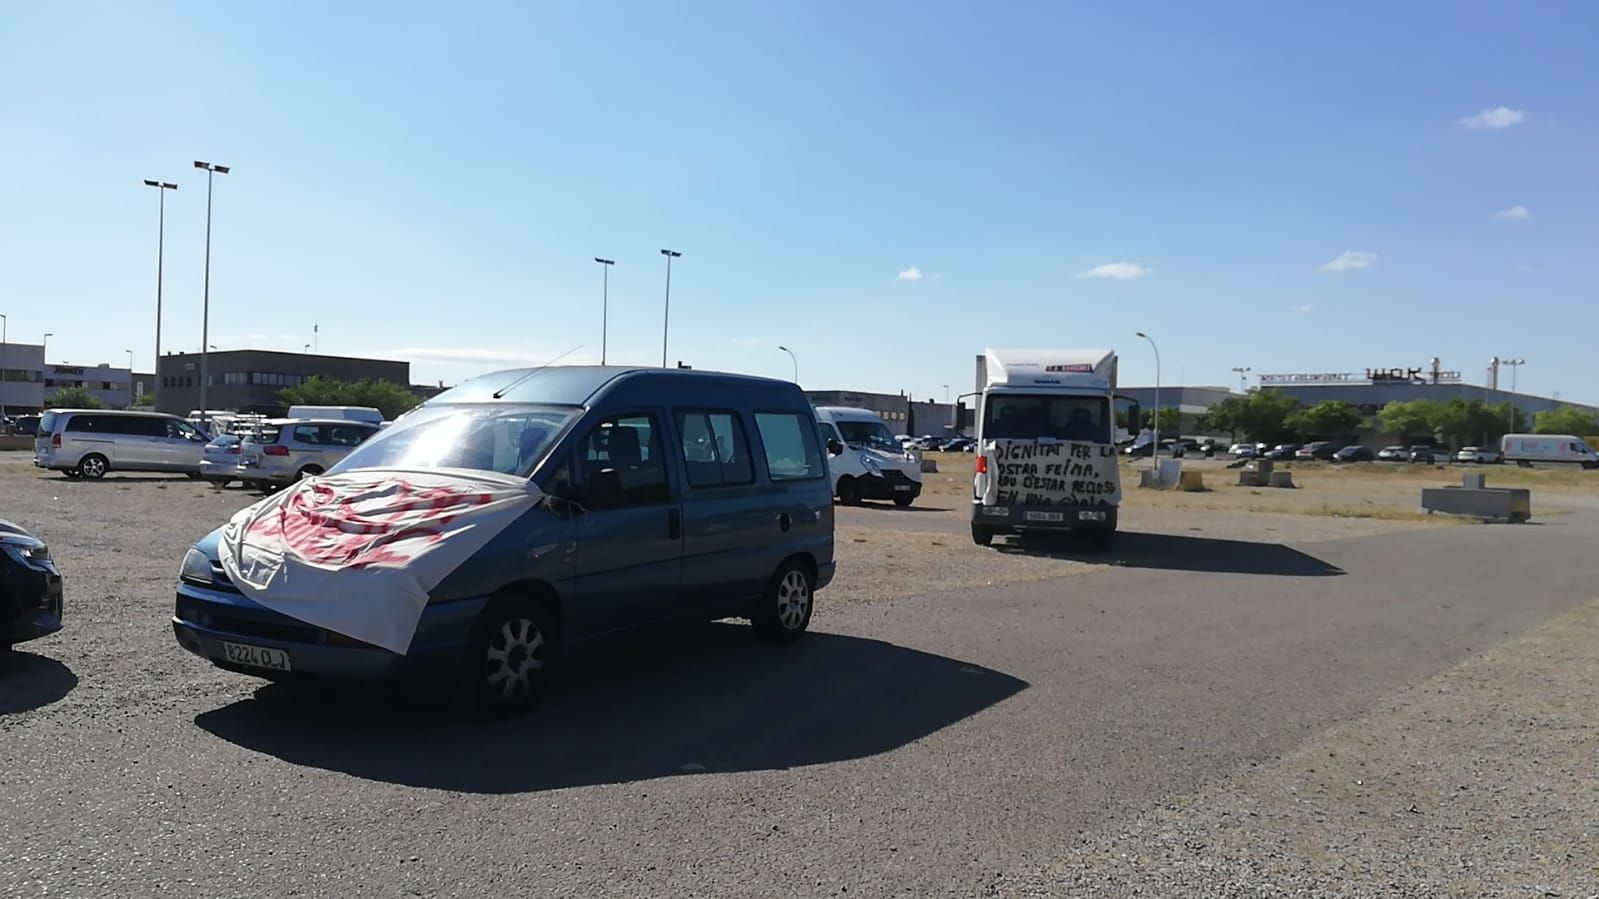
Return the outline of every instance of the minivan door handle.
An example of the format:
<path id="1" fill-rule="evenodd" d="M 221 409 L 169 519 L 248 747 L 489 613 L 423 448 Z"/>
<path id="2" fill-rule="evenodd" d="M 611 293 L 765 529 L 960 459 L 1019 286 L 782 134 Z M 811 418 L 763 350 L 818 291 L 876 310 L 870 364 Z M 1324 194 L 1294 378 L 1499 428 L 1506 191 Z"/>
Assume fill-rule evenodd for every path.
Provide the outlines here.
<path id="1" fill-rule="evenodd" d="M 682 531 L 682 522 L 681 511 L 675 508 L 668 511 L 668 539 L 680 539 Z"/>

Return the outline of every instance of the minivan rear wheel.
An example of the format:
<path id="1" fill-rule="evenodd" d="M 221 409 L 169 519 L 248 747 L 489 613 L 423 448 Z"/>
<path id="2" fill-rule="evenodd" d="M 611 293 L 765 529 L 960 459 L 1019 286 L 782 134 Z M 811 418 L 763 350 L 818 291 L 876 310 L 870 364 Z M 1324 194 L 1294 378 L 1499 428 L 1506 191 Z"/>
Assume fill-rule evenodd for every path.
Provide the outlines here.
<path id="1" fill-rule="evenodd" d="M 553 654 L 553 634 L 548 615 L 534 602 L 521 599 L 498 599 L 486 609 L 475 626 L 468 650 L 466 673 L 473 711 L 483 718 L 504 718 L 523 714 L 536 705 L 541 695 L 549 662 Z"/>
<path id="2" fill-rule="evenodd" d="M 89 454 L 82 458 L 77 467 L 78 474 L 86 479 L 95 480 L 102 478 L 109 469 L 108 461 L 103 456 L 96 454 Z"/>
<path id="3" fill-rule="evenodd" d="M 813 612 L 815 582 L 809 566 L 798 560 L 789 560 L 784 563 L 770 581 L 762 598 L 750 620 L 761 640 L 771 643 L 787 643 L 798 639 L 807 628 Z"/>

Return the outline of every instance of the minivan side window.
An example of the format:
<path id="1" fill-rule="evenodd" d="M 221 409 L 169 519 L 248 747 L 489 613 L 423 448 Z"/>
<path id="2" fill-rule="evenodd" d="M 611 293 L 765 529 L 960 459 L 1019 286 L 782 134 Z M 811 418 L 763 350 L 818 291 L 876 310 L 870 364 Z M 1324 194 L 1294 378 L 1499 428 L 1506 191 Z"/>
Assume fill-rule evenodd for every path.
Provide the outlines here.
<path id="1" fill-rule="evenodd" d="M 296 425 L 292 431 L 292 439 L 296 442 L 309 445 L 320 445 L 324 443 L 321 432 L 321 427 L 317 425 Z"/>
<path id="2" fill-rule="evenodd" d="M 689 486 L 696 488 L 710 488 L 753 484 L 753 467 L 742 425 L 735 413 L 706 411 L 678 411 L 677 416 Z"/>
<path id="3" fill-rule="evenodd" d="M 376 429 L 355 425 L 332 425 L 323 427 L 325 433 L 323 442 L 329 445 L 343 447 L 352 447 L 358 445 L 374 433 Z"/>
<path id="4" fill-rule="evenodd" d="M 827 470 L 818 447 L 818 430 L 802 416 L 794 413 L 756 412 L 755 419 L 766 457 L 770 475 L 773 481 L 816 479 L 824 477 Z"/>
<path id="5" fill-rule="evenodd" d="M 659 431 L 653 415 L 639 414 L 616 417 L 603 421 L 588 433 L 579 450 L 578 459 L 584 470 L 585 504 L 593 509 L 647 506 L 668 502 L 669 493 Z"/>
<path id="6" fill-rule="evenodd" d="M 199 440 L 199 432 L 192 426 L 184 422 L 173 419 L 167 419 L 164 425 L 164 436 L 171 439 Z"/>

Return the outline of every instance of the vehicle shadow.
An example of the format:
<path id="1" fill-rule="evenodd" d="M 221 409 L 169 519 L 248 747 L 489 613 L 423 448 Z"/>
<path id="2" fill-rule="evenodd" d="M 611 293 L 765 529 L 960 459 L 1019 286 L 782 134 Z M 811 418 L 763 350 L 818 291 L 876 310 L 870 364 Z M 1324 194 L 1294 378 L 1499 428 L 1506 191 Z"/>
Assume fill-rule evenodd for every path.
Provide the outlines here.
<path id="1" fill-rule="evenodd" d="M 691 773 L 772 770 L 862 758 L 894 750 L 995 705 L 1029 686 L 1025 681 L 985 668 L 875 640 L 813 632 L 794 645 L 774 648 L 756 643 L 747 626 L 722 623 L 677 633 L 669 643 L 613 653 L 574 665 L 554 680 L 541 707 L 522 719 L 484 724 L 469 722 L 440 703 L 419 708 L 415 698 L 396 691 L 339 695 L 267 685 L 252 698 L 196 716 L 195 723 L 220 739 L 291 762 L 383 782 L 475 793 L 520 793 L 586 785 L 627 783 Z"/>
<path id="2" fill-rule="evenodd" d="M 944 507 L 913 505 L 902 508 L 896 506 L 890 501 L 875 501 L 863 500 L 853 507 L 859 509 L 871 511 L 901 513 L 950 512 L 950 508 Z"/>
<path id="3" fill-rule="evenodd" d="M 65 697 L 78 683 L 78 678 L 65 664 L 48 657 L 20 651 L 0 652 L 0 716 L 30 711 L 49 705 Z"/>
<path id="4" fill-rule="evenodd" d="M 80 485 L 91 489 L 97 486 L 136 483 L 186 483 L 203 484 L 203 481 L 180 474 L 172 475 L 151 474 L 125 475 L 113 471 L 108 473 L 100 479 L 70 478 L 59 476 L 52 479 L 54 483 L 65 485 Z M 49 475 L 40 475 L 48 479 Z"/>
<path id="5" fill-rule="evenodd" d="M 1337 576 L 1345 573 L 1342 569 L 1284 544 L 1121 531 L 1109 551 L 1096 551 L 1078 537 L 1029 535 L 993 546 L 1002 553 L 1034 555 L 1093 564 L 1212 573 L 1227 573 L 1295 577 Z"/>

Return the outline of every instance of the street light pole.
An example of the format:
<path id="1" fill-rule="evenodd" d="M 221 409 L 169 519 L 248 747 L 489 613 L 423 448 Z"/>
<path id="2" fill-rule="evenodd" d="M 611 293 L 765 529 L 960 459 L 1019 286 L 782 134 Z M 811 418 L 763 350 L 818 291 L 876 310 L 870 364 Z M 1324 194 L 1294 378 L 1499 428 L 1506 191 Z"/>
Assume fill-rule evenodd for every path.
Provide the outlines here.
<path id="1" fill-rule="evenodd" d="M 601 366 L 605 365 L 607 360 L 608 320 L 608 274 L 610 267 L 614 266 L 614 260 L 594 256 L 594 261 L 602 265 L 602 353 Z"/>
<path id="2" fill-rule="evenodd" d="M 1526 363 L 1525 358 L 1501 359 L 1499 364 L 1511 367 L 1512 375 L 1512 381 L 1511 396 L 1509 402 L 1510 409 L 1508 434 L 1515 431 L 1516 415 L 1516 391 L 1517 377 L 1520 366 Z"/>
<path id="3" fill-rule="evenodd" d="M 158 189 L 158 247 L 157 300 L 155 338 L 155 366 L 154 371 L 158 374 L 161 345 L 163 276 L 164 258 L 164 199 L 166 191 L 178 189 L 178 184 L 145 179 L 144 185 Z M 159 392 L 159 376 L 152 381 L 152 402 Z"/>
<path id="4" fill-rule="evenodd" d="M 1152 448 L 1151 457 L 1153 466 L 1158 458 L 1159 442 L 1160 388 L 1160 356 L 1155 342 L 1146 333 L 1139 331 L 1136 336 L 1149 342 L 1154 352 L 1156 365 L 1156 373 L 1154 397 L 1154 409 L 1152 415 Z"/>
<path id="5" fill-rule="evenodd" d="M 670 280 L 672 259 L 682 256 L 681 252 L 662 248 L 660 252 L 667 260 L 666 273 L 665 312 L 663 319 L 663 342 L 662 367 L 667 368 L 667 344 L 669 325 L 670 303 Z"/>
<path id="6" fill-rule="evenodd" d="M 41 344 L 41 380 L 45 381 L 44 375 L 48 368 L 47 353 L 47 349 L 48 339 L 53 336 L 53 332 L 45 332 Z"/>
<path id="7" fill-rule="evenodd" d="M 1252 371 L 1251 367 L 1245 366 L 1243 367 L 1233 367 L 1232 371 L 1238 374 L 1240 379 L 1240 394 L 1247 393 L 1247 374 Z"/>
<path id="8" fill-rule="evenodd" d="M 8 319 L 5 314 L 0 314 L 0 418 L 5 418 L 4 392 L 5 388 L 6 354 Z"/>
<path id="9" fill-rule="evenodd" d="M 797 359 L 793 351 L 785 346 L 779 346 L 780 350 L 789 354 L 790 355 L 793 368 L 793 380 L 797 385 L 798 381 Z"/>
<path id="10" fill-rule="evenodd" d="M 212 187 L 215 173 L 228 174 L 230 167 L 201 161 L 194 161 L 194 167 L 207 171 L 207 206 L 203 297 L 202 341 L 200 381 L 200 419 L 202 424 L 207 423 L 209 410 L 208 403 L 208 386 L 209 375 L 208 362 L 209 288 L 209 270 L 212 223 Z"/>

